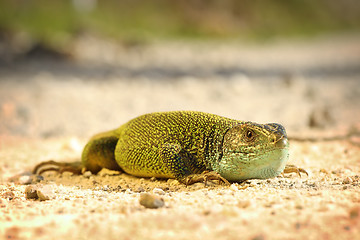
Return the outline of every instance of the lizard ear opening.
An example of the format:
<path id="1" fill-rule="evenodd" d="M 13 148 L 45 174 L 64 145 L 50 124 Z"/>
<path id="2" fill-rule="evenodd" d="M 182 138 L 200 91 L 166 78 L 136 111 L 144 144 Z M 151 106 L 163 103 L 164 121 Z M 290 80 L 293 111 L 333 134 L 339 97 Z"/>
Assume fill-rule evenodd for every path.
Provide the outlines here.
<path id="1" fill-rule="evenodd" d="M 228 139 L 229 131 L 231 131 L 234 127 L 229 127 L 225 132 L 222 137 L 221 142 L 219 146 L 219 155 L 217 161 L 219 162 L 221 161 L 224 154 L 224 149 L 226 149 L 226 146 L 223 145 L 227 145 Z M 239 127 L 237 126 L 239 125 L 235 126 L 236 127 Z"/>
<path id="2" fill-rule="evenodd" d="M 244 124 L 240 124 L 235 126 L 230 127 L 225 133 L 221 143 L 221 152 L 225 151 L 224 150 L 224 149 L 229 150 L 233 150 L 234 146 L 241 145 L 244 140 L 243 141 L 244 135 L 244 125 L 246 125 L 245 122 Z M 250 135 L 253 135 L 251 132 Z M 246 132 L 245 130 L 245 134 L 246 136 Z"/>

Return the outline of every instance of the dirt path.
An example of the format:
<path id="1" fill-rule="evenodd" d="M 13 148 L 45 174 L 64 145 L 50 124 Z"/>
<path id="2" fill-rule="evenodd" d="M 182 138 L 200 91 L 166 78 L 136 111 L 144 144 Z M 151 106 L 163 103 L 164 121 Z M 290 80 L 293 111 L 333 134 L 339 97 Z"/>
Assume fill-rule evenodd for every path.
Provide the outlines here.
<path id="1" fill-rule="evenodd" d="M 234 183 L 230 187 L 211 184 L 207 187 L 201 184 L 186 187 L 174 180 L 159 180 L 141 179 L 114 172 L 104 171 L 95 176 L 73 176 L 69 174 L 45 174 L 45 180 L 39 183 L 41 190 L 48 194 L 50 201 L 26 200 L 25 193 L 26 185 L 3 182 L 0 187 L 1 205 L 1 235 L 6 239 L 50 238 L 85 239 L 97 239 L 104 236 L 109 239 L 147 239 L 171 238 L 187 240 L 190 236 L 195 239 L 318 239 L 354 239 L 360 235 L 360 179 L 359 148 L 345 142 L 331 142 L 329 143 L 292 143 L 290 162 L 307 169 L 310 173 L 310 177 L 293 175 L 266 180 L 253 180 L 240 184 Z M 4 144 L 1 153 L 2 162 L 1 174 L 6 178 L 14 168 L 21 169 L 30 166 L 34 159 L 42 160 L 44 156 L 61 158 L 70 158 L 77 155 L 76 151 L 68 147 L 72 141 L 66 140 L 26 141 L 8 146 Z M 142 192 L 154 193 L 164 200 L 165 207 L 158 209 L 147 209 L 139 204 L 139 199 Z M 16 164 L 11 162 L 16 158 Z"/>

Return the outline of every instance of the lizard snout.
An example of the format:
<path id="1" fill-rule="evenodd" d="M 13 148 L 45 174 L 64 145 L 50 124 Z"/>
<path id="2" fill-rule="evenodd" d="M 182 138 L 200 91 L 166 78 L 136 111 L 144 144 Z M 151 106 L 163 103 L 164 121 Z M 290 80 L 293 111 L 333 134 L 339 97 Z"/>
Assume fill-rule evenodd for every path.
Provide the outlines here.
<path id="1" fill-rule="evenodd" d="M 276 139 L 275 142 L 275 147 L 282 148 L 283 148 L 287 147 L 288 143 L 288 139 L 286 137 L 282 136 L 280 139 Z"/>
<path id="2" fill-rule="evenodd" d="M 273 142 L 275 147 L 280 148 L 286 148 L 288 145 L 288 140 L 286 136 L 282 134 L 275 134 L 274 138 L 273 136 L 272 142 Z"/>

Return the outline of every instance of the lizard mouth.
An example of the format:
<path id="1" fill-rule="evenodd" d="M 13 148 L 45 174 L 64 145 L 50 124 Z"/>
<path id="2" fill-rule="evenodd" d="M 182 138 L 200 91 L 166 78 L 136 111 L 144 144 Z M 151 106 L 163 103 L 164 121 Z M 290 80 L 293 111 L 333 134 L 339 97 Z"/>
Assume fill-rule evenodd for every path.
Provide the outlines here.
<path id="1" fill-rule="evenodd" d="M 261 155 L 262 154 L 266 154 L 273 151 L 287 149 L 289 146 L 289 142 L 287 138 L 288 137 L 282 136 L 273 140 L 273 141 L 274 146 L 267 149 L 262 149 Z M 227 153 L 234 154 L 252 155 L 256 152 L 254 150 L 250 151 L 236 150 L 231 150 Z M 259 152 L 256 153 L 260 154 Z"/>

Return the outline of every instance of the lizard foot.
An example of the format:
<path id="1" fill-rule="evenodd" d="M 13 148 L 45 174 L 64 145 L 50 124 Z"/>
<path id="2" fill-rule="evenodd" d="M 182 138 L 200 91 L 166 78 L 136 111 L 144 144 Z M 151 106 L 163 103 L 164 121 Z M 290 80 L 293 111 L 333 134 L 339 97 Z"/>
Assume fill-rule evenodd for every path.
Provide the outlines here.
<path id="1" fill-rule="evenodd" d="M 204 171 L 203 173 L 199 174 L 192 174 L 188 176 L 187 176 L 180 181 L 186 185 L 190 185 L 198 182 L 202 182 L 206 185 L 208 180 L 217 180 L 220 182 L 218 183 L 223 183 L 226 185 L 230 185 L 229 181 L 224 178 L 218 173 L 214 171 Z"/>
<path id="2" fill-rule="evenodd" d="M 33 174 L 41 175 L 43 173 L 49 171 L 55 171 L 59 173 L 67 172 L 71 172 L 74 174 L 78 175 L 82 174 L 82 166 L 80 161 L 74 162 L 58 162 L 51 160 L 47 161 L 45 161 L 40 163 L 36 165 L 32 171 Z"/>
<path id="3" fill-rule="evenodd" d="M 282 174 L 292 173 L 296 173 L 300 176 L 298 177 L 301 177 L 301 173 L 305 173 L 308 177 L 308 173 L 305 169 L 296 167 L 295 165 L 286 165 L 284 170 Z"/>

